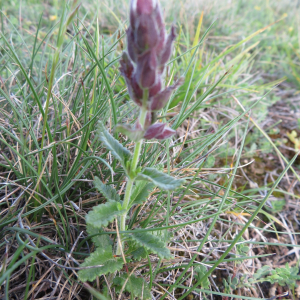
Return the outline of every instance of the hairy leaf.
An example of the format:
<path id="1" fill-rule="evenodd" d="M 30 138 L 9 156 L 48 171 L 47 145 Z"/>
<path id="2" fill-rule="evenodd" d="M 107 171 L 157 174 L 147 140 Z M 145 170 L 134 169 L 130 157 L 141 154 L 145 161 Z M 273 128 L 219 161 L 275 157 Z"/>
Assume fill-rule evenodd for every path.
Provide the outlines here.
<path id="1" fill-rule="evenodd" d="M 88 224 L 87 225 L 87 231 L 89 235 L 89 236 L 93 236 L 92 239 L 92 240 L 96 247 L 110 248 L 112 252 L 112 242 L 108 235 L 106 234 L 98 234 L 104 231 L 103 230 L 103 229 L 96 228 Z M 99 235 L 94 235 L 97 234 Z"/>
<path id="2" fill-rule="evenodd" d="M 121 144 L 109 133 L 101 122 L 99 122 L 98 132 L 99 138 L 106 147 L 106 148 L 110 150 L 115 157 L 116 158 L 121 162 L 124 168 L 126 168 L 126 163 L 131 157 L 131 152 Z"/>
<path id="3" fill-rule="evenodd" d="M 144 248 L 146 247 L 141 246 L 134 241 L 129 239 L 127 241 L 128 248 L 126 252 L 126 256 L 129 258 L 130 257 L 132 257 L 133 260 L 140 260 L 146 258 L 147 258 L 148 251 Z"/>
<path id="4" fill-rule="evenodd" d="M 113 200 L 118 202 L 120 201 L 120 197 L 116 190 L 117 189 L 115 189 L 109 185 L 107 185 L 103 184 L 101 180 L 97 177 L 95 177 L 94 182 L 94 186 L 102 193 L 105 198 L 109 201 Z"/>
<path id="5" fill-rule="evenodd" d="M 128 276 L 127 274 L 122 274 L 119 276 L 114 278 L 113 282 L 114 284 L 117 288 L 116 290 L 120 292 L 125 283 L 127 284 L 125 286 L 123 291 L 131 293 L 132 296 L 137 298 L 138 299 L 146 300 L 151 299 L 151 294 L 149 288 L 143 278 L 139 278 L 132 275 L 130 277 L 127 281 L 125 280 L 129 277 Z"/>
<path id="6" fill-rule="evenodd" d="M 165 229 L 161 230 L 156 230 L 151 232 L 152 235 L 156 236 L 162 241 L 165 243 L 167 243 L 171 240 L 172 236 L 173 236 L 171 232 Z"/>
<path id="7" fill-rule="evenodd" d="M 174 190 L 182 185 L 185 181 L 184 179 L 177 179 L 153 168 L 150 168 L 146 167 L 142 172 L 138 174 L 137 179 L 150 181 L 160 188 L 164 190 Z"/>
<path id="8" fill-rule="evenodd" d="M 128 125 L 122 125 L 118 124 L 115 128 L 115 131 L 123 134 L 130 138 L 131 140 L 136 142 L 141 140 L 142 139 L 144 134 L 144 130 L 138 128 L 132 127 Z"/>
<path id="9" fill-rule="evenodd" d="M 138 261 L 147 257 L 147 252 L 144 247 L 138 247 L 137 249 L 130 253 L 132 256 L 134 260 L 138 260 Z"/>
<path id="10" fill-rule="evenodd" d="M 97 228 L 101 228 L 102 226 L 106 226 L 111 222 L 118 216 L 119 216 L 125 211 L 121 209 L 121 205 L 120 203 L 115 201 L 111 201 L 104 204 L 101 204 L 92 208 L 94 209 L 88 213 L 86 217 L 86 223 L 90 225 Z"/>
<path id="11" fill-rule="evenodd" d="M 141 232 L 143 233 L 135 233 L 130 235 L 130 238 L 134 241 L 141 246 L 145 247 L 146 249 L 151 251 L 151 252 L 156 254 L 161 258 L 170 258 L 171 256 L 169 249 L 166 247 L 164 242 L 158 237 L 146 232 Z"/>
<path id="12" fill-rule="evenodd" d="M 147 183 L 146 181 L 143 181 L 139 180 L 141 181 L 136 181 L 136 183 L 131 196 L 130 206 L 138 204 L 141 204 L 146 201 L 149 196 L 150 192 L 154 187 L 155 186 L 151 183 Z"/>
<path id="13" fill-rule="evenodd" d="M 81 281 L 91 281 L 95 280 L 97 276 L 104 275 L 108 273 L 113 273 L 122 269 L 123 265 L 123 260 L 120 258 L 115 259 L 110 248 L 97 248 L 96 252 L 91 253 L 89 257 L 85 259 L 84 263 L 80 265 L 83 267 L 94 266 L 101 265 L 101 267 L 79 270 L 78 274 Z"/>

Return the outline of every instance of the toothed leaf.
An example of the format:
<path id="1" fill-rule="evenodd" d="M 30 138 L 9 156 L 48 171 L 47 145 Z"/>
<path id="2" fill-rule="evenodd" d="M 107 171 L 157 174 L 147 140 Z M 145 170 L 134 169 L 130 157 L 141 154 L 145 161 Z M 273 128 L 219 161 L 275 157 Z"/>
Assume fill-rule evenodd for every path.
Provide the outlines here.
<path id="1" fill-rule="evenodd" d="M 121 209 L 121 204 L 115 201 L 111 201 L 104 204 L 101 204 L 92 208 L 94 209 L 88 213 L 86 217 L 86 222 L 90 225 L 97 228 L 101 228 L 102 226 L 106 226 L 111 222 L 117 217 L 121 215 L 121 214 L 125 211 Z"/>
<path id="2" fill-rule="evenodd" d="M 114 200 L 115 201 L 120 202 L 120 197 L 116 190 L 117 189 L 115 189 L 109 185 L 104 185 L 98 177 L 95 177 L 94 181 L 94 185 L 103 195 L 108 201 Z"/>
<path id="3" fill-rule="evenodd" d="M 130 151 L 121 144 L 109 133 L 101 122 L 99 122 L 98 133 L 99 138 L 106 147 L 107 149 L 111 151 L 114 156 L 121 162 L 123 167 L 126 168 L 126 162 L 131 159 L 131 155 Z"/>
<path id="4" fill-rule="evenodd" d="M 111 249 L 107 248 L 97 248 L 96 252 L 91 253 L 89 257 L 85 259 L 84 263 L 80 265 L 83 267 L 102 265 L 101 267 L 79 270 L 78 274 L 81 281 L 91 281 L 95 280 L 97 276 L 104 275 L 108 273 L 113 273 L 122 269 L 123 265 L 123 260 L 120 258 L 114 258 Z"/>
<path id="5" fill-rule="evenodd" d="M 147 252 L 144 247 L 140 247 L 138 248 L 129 254 L 131 254 L 133 258 L 133 259 L 138 261 L 147 257 Z"/>
<path id="6" fill-rule="evenodd" d="M 125 288 L 124 286 L 124 291 L 127 292 L 131 293 L 132 296 L 138 299 L 147 300 L 151 299 L 151 294 L 148 286 L 144 279 L 139 277 L 139 278 L 132 275 L 130 277 L 127 281 L 125 280 L 128 278 L 127 274 L 122 274 L 119 276 L 114 278 L 113 282 L 116 287 L 116 291 L 120 292 L 125 283 L 126 282 Z"/>
<path id="7" fill-rule="evenodd" d="M 163 242 L 167 244 L 171 239 L 173 237 L 172 233 L 167 230 L 163 229 L 164 230 L 156 230 L 150 233 L 155 236 L 156 236 Z"/>
<path id="8" fill-rule="evenodd" d="M 89 236 L 93 236 L 92 239 L 92 240 L 96 247 L 110 248 L 112 252 L 112 242 L 108 235 L 106 234 L 101 234 L 99 233 L 104 232 L 103 229 L 96 228 L 88 224 L 87 225 L 87 231 Z"/>
<path id="9" fill-rule="evenodd" d="M 142 172 L 138 174 L 137 179 L 150 181 L 157 186 L 163 190 L 174 190 L 182 185 L 185 181 L 184 179 L 177 179 L 153 168 L 148 168 L 147 166 Z"/>
<path id="10" fill-rule="evenodd" d="M 141 246 L 145 247 L 146 249 L 151 251 L 151 252 L 156 254 L 161 258 L 170 258 L 171 256 L 169 249 L 166 246 L 164 242 L 162 242 L 160 238 L 151 234 L 146 232 L 141 232 L 143 233 L 135 233 L 130 235 L 130 238 L 134 241 Z"/>
<path id="11" fill-rule="evenodd" d="M 133 191 L 131 197 L 130 206 L 138 204 L 141 204 L 146 201 L 150 193 L 152 189 L 153 191 L 154 186 L 152 183 L 148 183 L 145 181 L 136 181 L 136 183 Z"/>

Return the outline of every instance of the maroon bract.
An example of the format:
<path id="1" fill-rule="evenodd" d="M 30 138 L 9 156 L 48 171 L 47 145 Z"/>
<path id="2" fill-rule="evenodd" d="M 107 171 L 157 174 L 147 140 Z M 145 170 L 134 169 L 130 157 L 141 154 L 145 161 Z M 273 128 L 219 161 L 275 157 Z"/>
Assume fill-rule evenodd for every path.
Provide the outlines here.
<path id="1" fill-rule="evenodd" d="M 157 123 L 148 127 L 144 136 L 145 139 L 159 139 L 161 140 L 166 139 L 172 136 L 176 133 L 176 131 L 168 127 L 166 123 Z"/>
<path id="2" fill-rule="evenodd" d="M 184 81 L 183 78 L 181 78 L 173 85 L 168 87 L 162 91 L 156 94 L 155 96 L 151 97 L 150 96 L 149 106 L 149 110 L 153 111 L 157 111 L 162 109 L 167 103 L 173 91 L 177 89 L 183 82 Z"/>

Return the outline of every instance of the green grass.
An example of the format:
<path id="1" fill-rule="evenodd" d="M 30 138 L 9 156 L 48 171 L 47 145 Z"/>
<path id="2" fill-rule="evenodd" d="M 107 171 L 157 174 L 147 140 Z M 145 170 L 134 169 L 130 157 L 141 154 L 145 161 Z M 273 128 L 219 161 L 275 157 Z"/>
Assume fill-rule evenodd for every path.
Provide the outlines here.
<path id="1" fill-rule="evenodd" d="M 299 199 L 297 184 L 299 168 L 295 151 L 287 156 L 280 144 L 270 138 L 268 109 L 280 100 L 280 92 L 292 90 L 295 98 L 299 89 L 299 44 L 296 1 L 240 1 L 231 3 L 196 1 L 162 1 L 168 25 L 175 21 L 179 35 L 165 80 L 169 85 L 180 76 L 185 76 L 185 83 L 173 96 L 160 118 L 168 120 L 177 130 L 177 137 L 163 143 L 147 142 L 143 148 L 140 164 L 150 166 L 160 164 L 165 171 L 178 177 L 187 177 L 187 183 L 182 189 L 171 193 L 154 191 L 145 206 L 136 208 L 131 215 L 129 230 L 168 232 L 173 236 L 169 245 L 174 259 L 163 261 L 152 255 L 137 265 L 129 262 L 128 267 L 147 281 L 156 299 L 228 299 L 233 296 L 242 299 L 268 298 L 268 283 L 253 285 L 252 289 L 240 282 L 235 286 L 226 285 L 221 279 L 238 278 L 251 278 L 268 260 L 284 267 L 285 262 L 271 256 L 274 251 L 272 244 L 280 251 L 295 249 L 287 258 L 295 265 L 299 240 L 296 222 L 293 218 Z M 95 176 L 110 184 L 123 195 L 125 178 L 120 166 L 95 137 L 96 124 L 99 119 L 112 131 L 117 122 L 133 123 L 137 113 L 129 99 L 123 78 L 119 75 L 118 60 L 124 44 L 128 2 L 116 0 L 106 1 L 84 1 L 68 25 L 68 17 L 74 8 L 71 2 L 65 6 L 59 1 L 11 1 L 2 2 L 0 52 L 0 149 L 0 215 L 1 299 L 37 299 L 48 296 L 75 299 L 102 299 L 98 292 L 105 293 L 106 282 L 103 277 L 87 286 L 77 280 L 77 267 L 94 247 L 86 232 L 84 216 L 95 204 L 104 202 L 103 196 L 96 191 L 92 183 Z M 245 165 L 253 159 L 263 161 L 281 151 L 282 164 L 275 162 L 272 170 L 265 169 L 262 176 L 255 176 Z M 278 201 L 286 201 L 287 207 L 276 212 L 269 205 Z M 285 285 L 281 290 L 290 292 L 290 299 L 296 299 L 296 289 Z M 115 135 L 131 151 L 134 145 L 124 137 Z M 114 239 L 117 233 L 112 225 L 110 234 Z M 203 22 L 198 25 L 203 10 Z M 199 271 L 199 264 L 207 269 Z M 287 98 L 285 105 L 292 105 Z M 300 106 L 294 103 L 295 111 Z M 246 247 L 243 253 L 240 244 Z"/>

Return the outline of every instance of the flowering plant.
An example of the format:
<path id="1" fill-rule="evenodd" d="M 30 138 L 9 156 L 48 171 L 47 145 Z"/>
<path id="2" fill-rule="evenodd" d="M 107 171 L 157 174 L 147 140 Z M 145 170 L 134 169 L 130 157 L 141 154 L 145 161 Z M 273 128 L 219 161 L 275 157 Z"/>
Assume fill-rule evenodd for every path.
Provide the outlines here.
<path id="1" fill-rule="evenodd" d="M 130 288 L 123 282 L 130 281 L 131 291 L 135 297 L 139 296 L 131 288 L 136 284 L 141 285 L 140 278 L 136 278 L 132 275 L 126 279 L 123 274 L 113 279 L 115 272 L 122 270 L 128 256 L 134 260 L 145 257 L 150 253 L 155 253 L 161 258 L 170 258 L 170 252 L 166 245 L 166 239 L 147 232 L 131 231 L 126 234 L 126 223 L 128 211 L 135 205 L 141 204 L 147 200 L 150 192 L 155 186 L 163 190 L 173 190 L 181 186 L 185 180 L 174 178 L 154 168 L 144 167 L 138 167 L 139 160 L 143 139 L 156 139 L 161 140 L 166 139 L 174 135 L 175 131 L 164 123 L 156 123 L 156 113 L 166 105 L 172 92 L 183 82 L 180 78 L 174 85 L 164 88 L 163 83 L 163 75 L 165 66 L 171 55 L 173 43 L 176 37 L 174 25 L 167 36 L 160 6 L 157 0 L 132 0 L 130 4 L 130 25 L 127 31 L 127 51 L 123 52 L 120 62 L 120 70 L 126 81 L 129 95 L 141 112 L 133 127 L 122 125 L 116 125 L 116 131 L 125 134 L 136 143 L 133 155 L 128 149 L 124 147 L 107 131 L 102 123 L 99 124 L 98 137 L 105 146 L 121 163 L 127 178 L 125 195 L 122 200 L 119 195 L 110 185 L 103 184 L 99 178 L 95 178 L 94 185 L 106 198 L 107 202 L 94 207 L 88 214 L 86 218 L 88 233 L 93 236 L 93 241 L 96 246 L 96 251 L 89 256 L 81 266 L 89 268 L 79 270 L 79 278 L 83 281 L 93 281 L 96 277 L 110 273 L 111 285 L 119 286 L 123 284 L 123 288 Z M 114 245 L 103 228 L 115 220 L 117 229 L 121 233 L 119 241 Z M 143 289 L 142 294 L 144 299 L 150 298 L 150 292 L 146 289 L 146 284 L 142 282 Z"/>

